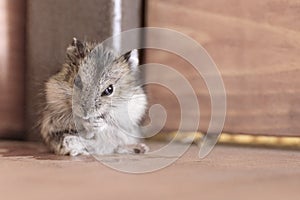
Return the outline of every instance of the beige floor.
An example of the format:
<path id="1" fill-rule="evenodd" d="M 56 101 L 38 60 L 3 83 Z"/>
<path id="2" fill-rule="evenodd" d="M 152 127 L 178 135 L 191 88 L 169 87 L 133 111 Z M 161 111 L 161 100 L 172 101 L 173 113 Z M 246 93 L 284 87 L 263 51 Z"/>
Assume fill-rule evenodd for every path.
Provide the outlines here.
<path id="1" fill-rule="evenodd" d="M 268 199 L 290 199 L 300 199 L 300 151 L 262 149 L 258 148 L 248 148 L 221 146 L 217 146 L 210 156 L 200 162 L 197 158 L 197 147 L 193 145 L 183 157 L 174 164 L 158 172 L 136 175 L 122 173 L 108 168 L 91 158 L 85 157 L 72 158 L 55 156 L 48 153 L 43 146 L 34 143 L 0 142 L 0 200 L 20 199 L 24 200 L 45 199 L 99 200 L 104 199 L 152 199 L 228 199 L 232 200 L 237 199 L 247 200 Z"/>

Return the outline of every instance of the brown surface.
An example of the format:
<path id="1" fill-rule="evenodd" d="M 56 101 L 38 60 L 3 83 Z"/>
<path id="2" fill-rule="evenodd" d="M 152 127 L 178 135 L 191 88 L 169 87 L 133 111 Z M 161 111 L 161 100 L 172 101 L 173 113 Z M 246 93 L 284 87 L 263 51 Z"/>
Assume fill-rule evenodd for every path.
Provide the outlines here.
<path id="1" fill-rule="evenodd" d="M 252 1 L 224 0 L 211 1 L 207 0 L 195 1 L 191 0 L 183 1 L 175 0 L 171 1 L 150 0 L 148 4 L 148 12 L 147 25 L 171 28 L 186 34 L 199 42 L 208 52 L 216 63 L 222 75 L 227 93 L 227 115 L 224 132 L 278 135 L 295 135 L 300 136 L 300 92 L 299 88 L 300 64 L 299 54 L 300 50 L 300 15 L 299 11 L 300 1 L 290 0 L 285 1 L 277 0 Z M 178 70 L 189 79 L 197 92 L 201 110 L 201 130 L 206 131 L 207 126 L 210 119 L 210 100 L 203 81 L 192 70 L 189 64 L 175 56 L 164 52 L 152 51 L 147 55 L 147 62 L 155 62 L 169 65 Z M 162 89 L 153 86 L 149 91 L 151 102 L 161 103 L 168 111 L 168 119 L 165 129 L 176 130 L 180 113 L 176 99 Z M 168 79 L 172 84 L 176 84 L 176 78 L 161 73 L 157 79 Z M 181 95 L 188 100 L 191 95 L 182 90 Z M 190 109 L 190 120 L 195 120 L 193 109 Z M 147 74 L 148 77 L 155 76 L 158 74 Z"/>
<path id="2" fill-rule="evenodd" d="M 74 0 L 28 0 L 27 3 L 28 10 L 27 35 L 28 64 L 26 84 L 26 114 L 28 138 L 32 140 L 37 140 L 39 135 L 36 125 L 38 120 L 38 114 L 42 109 L 44 100 L 42 94 L 44 81 L 46 80 L 59 69 L 64 61 L 65 52 L 67 45 L 71 43 L 73 37 L 87 40 L 100 42 L 110 36 L 112 32 L 113 2 L 104 0 Z M 123 4 L 123 13 L 122 30 L 139 27 L 141 22 L 139 17 L 140 11 L 139 6 L 141 6 L 140 1 L 134 0 Z"/>
<path id="3" fill-rule="evenodd" d="M 9 200 L 16 199 L 32 200 L 37 199 L 90 199 L 142 199 L 146 200 L 161 199 L 238 199 L 253 200 L 266 199 L 279 200 L 288 198 L 290 200 L 299 199 L 300 169 L 300 151 L 293 151 L 217 146 L 209 157 L 201 161 L 197 159 L 198 148 L 194 146 L 179 160 L 171 166 L 157 172 L 138 175 L 131 175 L 118 172 L 104 166 L 91 158 L 85 157 L 72 158 L 55 156 L 47 153 L 43 146 L 32 143 L 14 143 L 1 141 L 0 146 L 0 189 L 1 199 Z M 150 144 L 154 148 L 160 144 Z M 139 162 L 138 155 L 135 162 Z"/>
<path id="4" fill-rule="evenodd" d="M 0 138 L 22 138 L 24 131 L 24 82 L 25 60 L 24 42 L 25 34 L 25 0 L 1 0 L 0 7 L 0 95 Z"/>

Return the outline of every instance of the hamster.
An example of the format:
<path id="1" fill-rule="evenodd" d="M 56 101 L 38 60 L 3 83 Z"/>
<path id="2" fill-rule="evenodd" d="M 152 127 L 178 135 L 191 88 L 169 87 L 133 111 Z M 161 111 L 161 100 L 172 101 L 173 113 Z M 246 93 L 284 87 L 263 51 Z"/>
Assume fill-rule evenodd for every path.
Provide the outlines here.
<path id="1" fill-rule="evenodd" d="M 147 99 L 142 87 L 139 82 L 139 75 L 137 49 L 117 57 L 113 51 L 105 48 L 100 44 L 88 42 L 82 42 L 74 38 L 72 43 L 67 49 L 65 62 L 62 66 L 61 70 L 50 78 L 45 84 L 45 88 L 46 104 L 43 110 L 41 120 L 41 134 L 45 142 L 54 153 L 61 155 L 68 155 L 75 156 L 80 155 L 95 154 L 100 155 L 118 153 L 131 153 L 135 154 L 140 153 L 146 153 L 149 149 L 146 145 L 140 142 L 141 134 L 139 125 L 140 121 L 145 113 L 147 105 Z"/>

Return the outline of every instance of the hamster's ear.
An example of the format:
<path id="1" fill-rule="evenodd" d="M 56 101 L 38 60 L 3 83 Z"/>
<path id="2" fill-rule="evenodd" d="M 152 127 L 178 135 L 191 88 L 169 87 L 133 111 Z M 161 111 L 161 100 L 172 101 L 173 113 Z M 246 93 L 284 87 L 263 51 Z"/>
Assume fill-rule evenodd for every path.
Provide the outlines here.
<path id="1" fill-rule="evenodd" d="M 75 38 L 73 38 L 73 40 L 71 44 L 68 47 L 66 51 L 66 63 L 72 64 L 76 66 L 80 65 L 79 64 L 79 61 L 84 58 L 86 53 L 85 52 L 85 48 L 86 48 L 84 44 L 80 41 Z"/>
<path id="2" fill-rule="evenodd" d="M 131 51 L 127 53 L 126 53 L 122 56 L 126 62 L 128 62 L 129 65 L 132 70 L 135 71 L 138 69 L 139 62 L 138 53 L 137 49 L 135 49 Z"/>
<path id="3" fill-rule="evenodd" d="M 74 36 L 73 41 L 71 45 L 77 50 L 78 55 L 82 58 L 83 58 L 85 57 L 84 46 L 82 42 L 78 40 L 77 41 L 77 37 L 76 39 Z"/>

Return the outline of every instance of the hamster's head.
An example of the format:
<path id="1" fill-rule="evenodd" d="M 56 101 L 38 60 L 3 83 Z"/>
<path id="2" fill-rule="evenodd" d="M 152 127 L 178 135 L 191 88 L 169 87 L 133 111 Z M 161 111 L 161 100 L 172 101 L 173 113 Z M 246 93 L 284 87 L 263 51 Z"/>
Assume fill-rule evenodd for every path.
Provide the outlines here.
<path id="1" fill-rule="evenodd" d="M 73 114 L 89 123 L 94 123 L 94 126 L 103 123 L 125 126 L 130 123 L 136 125 L 137 125 L 144 114 L 146 109 L 146 97 L 139 80 L 138 59 L 137 49 L 120 56 L 115 55 L 113 52 L 105 48 L 101 45 L 97 45 L 92 51 L 88 53 L 79 65 L 79 70 L 77 75 L 74 80 L 73 103 Z"/>

